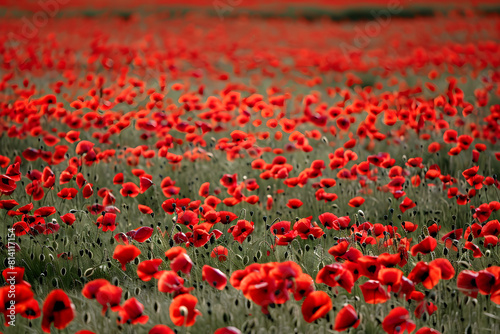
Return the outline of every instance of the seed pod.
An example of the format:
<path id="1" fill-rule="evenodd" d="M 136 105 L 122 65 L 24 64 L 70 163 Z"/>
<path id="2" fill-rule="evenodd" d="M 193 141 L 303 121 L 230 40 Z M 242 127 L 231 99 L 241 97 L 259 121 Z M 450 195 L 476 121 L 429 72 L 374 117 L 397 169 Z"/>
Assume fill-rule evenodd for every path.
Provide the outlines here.
<path id="1" fill-rule="evenodd" d="M 94 268 L 87 268 L 89 269 L 85 270 L 84 275 L 84 277 L 90 277 L 94 272 Z"/>

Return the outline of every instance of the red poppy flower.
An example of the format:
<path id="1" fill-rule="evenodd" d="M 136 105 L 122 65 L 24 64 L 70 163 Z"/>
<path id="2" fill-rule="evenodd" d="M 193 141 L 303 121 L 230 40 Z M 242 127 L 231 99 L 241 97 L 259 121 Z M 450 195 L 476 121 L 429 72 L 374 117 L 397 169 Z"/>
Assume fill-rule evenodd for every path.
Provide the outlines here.
<path id="1" fill-rule="evenodd" d="M 471 136 L 467 135 L 460 135 L 457 140 L 457 143 L 460 148 L 464 150 L 467 150 L 473 141 L 474 140 Z"/>
<path id="2" fill-rule="evenodd" d="M 22 155 L 26 160 L 31 161 L 35 161 L 40 157 L 41 153 L 41 151 L 37 149 L 31 148 L 26 148 L 22 153 Z"/>
<path id="3" fill-rule="evenodd" d="M 310 217 L 301 219 L 296 222 L 293 226 L 293 230 L 298 232 L 298 236 L 302 239 L 308 239 L 309 235 L 311 235 L 316 239 L 321 237 L 324 233 L 322 229 L 318 226 L 316 222 L 313 223 L 311 222 L 312 216 Z"/>
<path id="4" fill-rule="evenodd" d="M 417 306 L 414 312 L 415 316 L 420 319 L 423 315 L 425 313 L 429 314 L 427 315 L 431 315 L 437 310 L 437 306 L 431 302 L 425 301 L 427 300 L 422 300 Z"/>
<path id="5" fill-rule="evenodd" d="M 476 166 L 469 168 L 463 171 L 462 174 L 466 180 L 467 180 L 475 176 L 477 173 L 479 169 L 479 166 Z"/>
<path id="6" fill-rule="evenodd" d="M 54 323 L 54 327 L 61 330 L 67 327 L 72 320 L 74 319 L 75 315 L 75 308 L 70 298 L 66 294 L 63 290 L 59 289 L 55 289 L 49 293 L 44 302 L 43 307 L 42 330 L 47 333 L 51 333 L 50 327 L 52 323 Z"/>
<path id="7" fill-rule="evenodd" d="M 463 248 L 469 250 L 471 250 L 473 253 L 473 257 L 475 258 L 479 258 L 483 256 L 483 254 L 480 248 L 472 242 L 466 241 Z"/>
<path id="8" fill-rule="evenodd" d="M 214 210 L 211 210 L 211 209 L 207 211 L 203 210 L 203 217 L 207 223 L 214 224 L 218 223 L 220 220 L 220 218 L 219 213 Z"/>
<path id="9" fill-rule="evenodd" d="M 416 256 L 418 253 L 425 254 L 423 255 L 428 254 L 433 251 L 436 247 L 437 246 L 437 242 L 433 237 L 429 236 L 425 238 L 419 243 L 415 245 L 411 248 L 411 252 L 412 256 Z"/>
<path id="10" fill-rule="evenodd" d="M 82 290 L 82 295 L 87 298 L 90 299 L 95 299 L 97 293 L 100 288 L 108 284 L 111 284 L 105 279 L 96 279 L 92 281 L 91 281 L 86 284 Z"/>
<path id="11" fill-rule="evenodd" d="M 182 253 L 177 256 L 170 262 L 170 266 L 171 268 L 174 272 L 178 272 L 180 271 L 184 273 L 185 274 L 189 274 L 192 268 L 193 264 L 193 263 L 187 253 Z"/>
<path id="12" fill-rule="evenodd" d="M 219 211 L 220 222 L 223 224 L 228 224 L 238 218 L 239 217 L 235 214 L 231 212 L 227 211 Z"/>
<path id="13" fill-rule="evenodd" d="M 111 231 L 115 231 L 117 223 L 116 222 L 116 214 L 112 213 L 105 213 L 105 214 L 98 217 L 96 223 L 96 224 L 98 228 L 102 228 L 103 232 Z"/>
<path id="14" fill-rule="evenodd" d="M 208 243 L 209 239 L 210 239 L 210 235 L 207 230 L 207 228 L 203 225 L 207 225 L 208 224 L 204 224 L 200 225 L 197 225 L 193 227 L 192 237 L 190 241 L 196 247 L 201 247 Z"/>
<path id="15" fill-rule="evenodd" d="M 267 196 L 266 205 L 266 210 L 270 211 L 271 210 L 272 210 L 273 205 L 274 201 L 271 195 L 268 194 Z"/>
<path id="16" fill-rule="evenodd" d="M 28 303 L 32 300 L 34 296 L 33 292 L 29 286 L 24 284 L 14 284 L 15 290 L 12 290 L 10 285 L 0 287 L 0 313 L 4 313 L 5 323 L 8 324 L 11 319 L 8 317 L 12 310 L 16 314 L 21 314 L 26 308 L 29 304 Z"/>
<path id="17" fill-rule="evenodd" d="M 468 184 L 473 187 L 475 188 L 473 189 L 469 190 L 478 190 L 482 188 L 485 177 L 481 175 L 475 175 L 467 180 Z"/>
<path id="18" fill-rule="evenodd" d="M 441 279 L 448 280 L 452 279 L 453 278 L 455 274 L 455 270 L 453 266 L 448 259 L 444 258 L 437 258 L 429 263 L 429 266 L 434 266 L 439 268 L 440 269 L 440 273 Z"/>
<path id="19" fill-rule="evenodd" d="M 278 245 L 282 246 L 287 245 L 293 241 L 299 234 L 297 231 L 293 230 L 291 231 L 285 232 L 285 234 L 280 234 L 276 235 L 276 245 Z"/>
<path id="20" fill-rule="evenodd" d="M 303 303 L 301 308 L 303 317 L 306 322 L 311 323 L 320 318 L 324 317 L 332 308 L 332 301 L 328 294 L 323 291 L 314 291 L 309 294 L 305 299 Z"/>
<path id="21" fill-rule="evenodd" d="M 303 273 L 299 275 L 294 279 L 294 299 L 297 301 L 301 300 L 305 297 L 307 296 L 315 290 L 314 286 L 314 282 L 311 276 L 307 274 Z"/>
<path id="22" fill-rule="evenodd" d="M 84 177 L 82 173 L 78 173 L 76 176 L 76 181 L 78 188 L 82 188 L 87 182 Z"/>
<path id="23" fill-rule="evenodd" d="M 457 279 L 457 288 L 463 293 L 468 296 L 475 298 L 477 297 L 479 290 L 477 285 L 477 281 L 479 273 L 469 270 L 464 270 L 458 274 Z"/>
<path id="24" fill-rule="evenodd" d="M 297 199 L 290 199 L 286 205 L 288 208 L 292 209 L 296 209 L 302 206 L 303 204 L 303 202 L 301 200 Z"/>
<path id="25" fill-rule="evenodd" d="M 70 143 L 75 143 L 75 142 L 80 140 L 80 133 L 81 132 L 72 130 L 67 132 L 65 137 L 64 138 Z"/>
<path id="26" fill-rule="evenodd" d="M 139 189 L 141 194 L 143 194 L 154 184 L 152 180 L 149 178 L 145 176 L 141 176 L 139 179 L 139 183 L 140 187 Z"/>
<path id="27" fill-rule="evenodd" d="M 348 228 L 351 221 L 350 217 L 348 216 L 342 216 L 344 217 L 339 217 L 338 219 L 333 221 L 334 230 L 335 229 L 337 229 L 336 227 L 338 226 L 338 230 L 343 230 Z"/>
<path id="28" fill-rule="evenodd" d="M 144 214 L 152 214 L 153 212 L 153 211 L 150 207 L 145 205 L 139 204 L 138 207 L 139 211 Z"/>
<path id="29" fill-rule="evenodd" d="M 388 293 L 382 286 L 379 281 L 370 280 L 365 283 L 359 286 L 363 294 L 366 303 L 372 304 L 385 303 L 390 297 Z"/>
<path id="30" fill-rule="evenodd" d="M 348 205 L 352 207 L 358 207 L 362 205 L 365 201 L 366 200 L 362 197 L 358 197 L 360 196 L 352 198 L 349 202 Z"/>
<path id="31" fill-rule="evenodd" d="M 175 258 L 179 255 L 187 252 L 186 249 L 179 246 L 177 246 L 171 248 L 165 252 L 165 257 L 169 259 L 169 260 L 173 260 Z"/>
<path id="32" fill-rule="evenodd" d="M 32 234 L 32 232 L 29 225 L 25 222 L 24 221 L 21 221 L 14 223 L 12 227 L 16 236 L 20 236 L 24 235 L 28 233 Z"/>
<path id="33" fill-rule="evenodd" d="M 383 266 L 387 268 L 391 268 L 396 266 L 396 265 L 400 264 L 401 260 L 401 254 L 399 253 L 393 254 L 385 253 L 381 253 L 377 258 L 377 262 Z M 401 245 L 400 248 L 401 250 Z"/>
<path id="34" fill-rule="evenodd" d="M 175 334 L 175 332 L 167 326 L 166 325 L 158 324 L 160 325 L 156 325 L 147 333 L 150 334 Z"/>
<path id="35" fill-rule="evenodd" d="M 382 323 L 382 326 L 385 332 L 389 334 L 403 333 L 403 332 L 407 331 L 410 333 L 414 331 L 416 327 L 415 323 L 410 320 L 409 312 L 403 307 L 396 307 L 385 317 Z"/>
<path id="36" fill-rule="evenodd" d="M 483 244 L 485 248 L 489 248 L 497 246 L 499 240 L 498 237 L 491 235 L 486 235 L 484 238 L 484 244 Z"/>
<path id="37" fill-rule="evenodd" d="M 401 280 L 403 275 L 402 271 L 396 268 L 384 268 L 380 269 L 378 274 L 378 278 L 381 284 L 384 285 L 388 286 L 388 292 L 398 292 L 400 288 Z"/>
<path id="38" fill-rule="evenodd" d="M 405 198 L 401 204 L 399 206 L 400 209 L 402 213 L 403 213 L 408 210 L 415 207 L 416 205 L 410 198 L 406 197 Z"/>
<path id="39" fill-rule="evenodd" d="M 185 280 L 182 278 L 173 271 L 169 271 L 165 270 L 160 272 L 161 273 L 158 280 L 158 291 L 166 293 L 174 293 L 174 297 L 175 296 L 186 293 L 187 293 L 194 288 L 185 288 L 183 285 Z"/>
<path id="40" fill-rule="evenodd" d="M 415 158 L 411 158 L 407 161 L 406 165 L 410 167 L 416 167 L 423 168 L 424 166 L 422 164 L 423 159 L 421 157 L 417 157 Z"/>
<path id="41" fill-rule="evenodd" d="M 180 213 L 177 220 L 177 223 L 182 224 L 189 227 L 198 224 L 199 220 L 198 216 L 195 212 L 190 210 L 187 210 Z"/>
<path id="42" fill-rule="evenodd" d="M 86 140 L 83 140 L 78 143 L 76 147 L 76 154 L 78 155 L 82 155 L 88 152 L 94 147 L 94 143 L 90 142 Z"/>
<path id="43" fill-rule="evenodd" d="M 358 316 L 353 306 L 348 304 L 340 310 L 335 319 L 334 330 L 341 332 L 346 330 L 351 327 L 356 328 L 359 326 L 361 320 Z"/>
<path id="44" fill-rule="evenodd" d="M 237 242 L 242 243 L 254 230 L 254 223 L 246 220 L 238 220 L 237 224 L 233 226 L 228 229 L 228 232 L 232 234 L 235 241 L 239 241 Z"/>
<path id="45" fill-rule="evenodd" d="M 436 224 L 436 223 L 431 224 L 433 225 L 428 226 L 428 230 L 431 237 L 436 238 L 439 231 L 440 231 L 441 227 L 441 226 Z"/>
<path id="46" fill-rule="evenodd" d="M 213 258 L 217 258 L 220 262 L 226 261 L 228 256 L 228 249 L 223 246 L 219 246 L 221 245 L 214 247 L 214 249 L 212 251 L 210 256 Z"/>
<path id="47" fill-rule="evenodd" d="M 9 164 L 11 160 L 9 160 L 11 159 L 5 156 L 1 155 L 0 155 L 0 167 L 3 168 L 7 167 Z"/>
<path id="48" fill-rule="evenodd" d="M 15 181 L 20 181 L 21 179 L 20 164 L 21 166 L 21 159 L 18 155 L 15 159 L 16 161 L 15 163 L 8 166 L 5 175 Z"/>
<path id="49" fill-rule="evenodd" d="M 446 246 L 446 247 L 450 247 L 454 239 L 455 240 L 459 240 L 462 238 L 463 230 L 462 228 L 454 230 L 453 230 L 447 233 L 441 238 L 441 242 L 444 242 Z"/>
<path id="50" fill-rule="evenodd" d="M 359 258 L 355 261 L 360 265 L 361 272 L 360 272 L 362 275 L 367 277 L 372 280 L 377 280 L 378 278 L 378 273 L 381 267 L 381 263 L 379 262 L 377 257 L 373 256 L 363 256 Z"/>
<path id="51" fill-rule="evenodd" d="M 118 322 L 124 324 L 124 323 L 133 324 L 138 324 L 136 323 L 144 324 L 149 320 L 149 316 L 143 314 L 144 306 L 139 302 L 138 302 L 136 298 L 131 298 L 124 302 L 119 311 Z"/>
<path id="52" fill-rule="evenodd" d="M 138 186 L 131 182 L 127 182 L 122 184 L 122 188 L 120 191 L 121 195 L 124 197 L 131 197 L 133 198 L 139 195 L 140 190 Z"/>
<path id="53" fill-rule="evenodd" d="M 404 221 L 401 223 L 404 230 L 409 233 L 414 232 L 418 227 L 418 225 L 411 222 L 405 221 Z"/>
<path id="54" fill-rule="evenodd" d="M 352 288 L 354 285 L 354 279 L 352 273 L 340 264 L 335 263 L 330 265 L 327 265 L 321 269 L 318 273 L 316 277 L 316 283 L 323 283 L 331 287 L 339 286 L 343 287 L 346 291 L 350 293 Z"/>
<path id="55" fill-rule="evenodd" d="M 328 251 L 328 253 L 336 258 L 344 255 L 347 251 L 349 247 L 349 242 L 345 240 L 341 240 L 339 243 L 331 247 Z"/>
<path id="56" fill-rule="evenodd" d="M 208 182 L 204 182 L 200 187 L 198 193 L 200 197 L 202 197 L 207 198 L 209 195 L 210 183 Z"/>
<path id="57" fill-rule="evenodd" d="M 153 277 L 158 279 L 161 275 L 161 271 L 158 271 L 159 266 L 164 262 L 160 259 L 154 259 L 150 260 L 143 261 L 138 265 L 137 269 L 137 273 L 139 278 L 144 281 L 150 281 Z"/>
<path id="58" fill-rule="evenodd" d="M 121 232 L 117 234 L 113 237 L 117 242 L 117 243 L 122 244 L 128 245 L 129 244 L 129 240 L 126 234 Z"/>
<path id="59" fill-rule="evenodd" d="M 402 189 L 402 187 L 406 180 L 404 177 L 400 176 L 395 176 L 397 177 L 393 177 L 392 179 L 387 186 L 388 186 L 391 191 L 394 192 Z"/>
<path id="60" fill-rule="evenodd" d="M 17 209 L 16 212 L 18 211 L 19 212 L 22 214 L 26 214 L 30 212 L 33 208 L 34 207 L 33 203 L 29 203 Z"/>
<path id="61" fill-rule="evenodd" d="M 41 207 L 35 210 L 33 214 L 34 216 L 43 217 L 47 217 L 55 213 L 56 211 L 55 207 L 51 206 L 44 206 L 46 207 Z"/>
<path id="62" fill-rule="evenodd" d="M 441 278 L 441 272 L 438 266 L 431 266 L 425 262 L 418 262 L 416 266 L 413 269 L 407 277 L 416 284 L 421 283 L 425 286 L 424 287 L 428 289 L 432 289 L 438 283 Z"/>
<path id="63" fill-rule="evenodd" d="M 4 277 L 5 281 L 11 283 L 14 281 L 14 284 L 20 284 L 28 286 L 26 287 L 30 287 L 32 286 L 28 282 L 23 279 L 24 275 L 25 269 L 24 267 L 10 267 L 8 268 L 3 270 L 2 273 L 3 278 Z"/>
<path id="64" fill-rule="evenodd" d="M 214 333 L 215 334 L 242 334 L 242 332 L 238 329 L 234 327 L 230 326 L 229 327 L 225 327 L 217 329 Z"/>
<path id="65" fill-rule="evenodd" d="M 205 264 L 202 268 L 202 280 L 207 281 L 208 284 L 213 287 L 219 290 L 223 290 L 225 287 L 227 283 L 227 278 L 225 274 L 221 271 L 218 269 L 211 267 Z"/>
<path id="66" fill-rule="evenodd" d="M 127 236 L 140 243 L 144 242 L 149 239 L 152 235 L 154 231 L 154 229 L 148 226 L 142 226 L 126 233 Z"/>
<path id="67" fill-rule="evenodd" d="M 453 130 L 449 129 L 451 130 L 446 130 L 443 136 L 444 142 L 447 143 L 454 143 L 457 141 L 457 137 L 458 135 L 457 131 Z"/>
<path id="68" fill-rule="evenodd" d="M 71 213 L 68 213 L 60 217 L 63 222 L 68 225 L 72 225 L 76 220 L 76 219 L 75 215 Z"/>
<path id="69" fill-rule="evenodd" d="M 325 178 L 327 179 L 323 179 L 320 181 L 320 185 L 323 187 L 328 188 L 332 187 L 336 185 L 336 183 L 335 179 L 331 178 Z"/>
<path id="70" fill-rule="evenodd" d="M 170 305 L 169 310 L 170 317 L 175 326 L 184 326 L 188 327 L 194 325 L 197 316 L 202 314 L 195 308 L 198 301 L 197 298 L 189 294 L 183 294 L 174 298 L 174 299 Z"/>
<path id="71" fill-rule="evenodd" d="M 270 313 L 266 308 L 271 304 L 275 303 L 277 299 L 276 292 L 276 288 L 277 282 L 263 272 L 251 270 L 249 274 L 247 271 L 240 271 L 245 275 L 239 283 L 236 277 L 238 273 L 232 275 L 231 282 L 234 287 L 238 286 L 238 288 L 242 291 L 246 298 L 251 300 L 261 307 L 261 311 L 266 314 Z M 281 291 L 278 291 L 277 295 L 281 295 Z"/>
<path id="72" fill-rule="evenodd" d="M 172 185 L 167 187 L 162 187 L 162 191 L 165 196 L 169 198 L 172 196 L 177 195 L 180 191 L 180 187 L 177 187 Z"/>
<path id="73" fill-rule="evenodd" d="M 91 183 L 87 183 L 83 188 L 82 190 L 82 194 L 85 199 L 86 199 L 90 198 L 93 194 L 94 192 Z"/>
<path id="74" fill-rule="evenodd" d="M 334 224 L 334 223 L 338 218 L 337 216 L 331 213 L 327 212 L 324 213 L 318 216 L 318 218 L 323 226 L 324 226 L 328 229 L 334 229 L 339 230 L 339 228 L 338 224 Z"/>
<path id="75" fill-rule="evenodd" d="M 234 174 L 225 174 L 220 180 L 221 185 L 222 185 L 227 188 L 234 187 L 237 185 L 237 175 L 236 173 Z"/>
<path id="76" fill-rule="evenodd" d="M 113 255 L 113 259 L 117 260 L 121 263 L 123 272 L 124 271 L 126 271 L 126 264 L 132 261 L 138 256 L 142 253 L 141 252 L 136 246 L 132 245 L 117 245 L 114 251 Z"/>
<path id="77" fill-rule="evenodd" d="M 113 184 L 123 184 L 124 180 L 124 176 L 123 173 L 118 173 L 114 176 L 113 180 Z"/>
<path id="78" fill-rule="evenodd" d="M 500 291 L 500 266 L 492 266 L 478 272 L 478 276 L 476 280 L 477 285 L 481 294 L 485 295 L 492 294 L 490 297 L 491 300 L 500 305 L 500 297 L 498 294 Z M 492 299 L 492 298 L 494 293 L 497 297 Z"/>
<path id="79" fill-rule="evenodd" d="M 40 317 L 41 313 L 40 307 L 38 301 L 32 298 L 25 302 L 20 304 L 18 309 L 17 307 L 15 311 L 19 310 L 19 314 L 23 317 L 31 320 Z"/>
<path id="80" fill-rule="evenodd" d="M 500 222 L 497 220 L 492 220 L 488 222 L 481 228 L 481 231 L 480 236 L 499 236 L 500 232 Z"/>
<path id="81" fill-rule="evenodd" d="M 11 210 L 19 204 L 18 202 L 12 199 L 8 199 L 10 200 L 0 200 L 0 209 Z"/>
<path id="82" fill-rule="evenodd" d="M 352 247 L 347 250 L 347 252 L 342 256 L 339 257 L 342 258 L 342 259 L 353 262 L 357 262 L 359 258 L 361 258 L 363 255 L 361 251 L 354 247 Z"/>
<path id="83" fill-rule="evenodd" d="M 105 284 L 98 289 L 95 295 L 95 299 L 103 306 L 102 311 L 103 316 L 109 307 L 110 307 L 112 311 L 116 311 L 120 309 L 120 304 L 122 293 L 122 288 L 116 286 L 111 284 Z"/>

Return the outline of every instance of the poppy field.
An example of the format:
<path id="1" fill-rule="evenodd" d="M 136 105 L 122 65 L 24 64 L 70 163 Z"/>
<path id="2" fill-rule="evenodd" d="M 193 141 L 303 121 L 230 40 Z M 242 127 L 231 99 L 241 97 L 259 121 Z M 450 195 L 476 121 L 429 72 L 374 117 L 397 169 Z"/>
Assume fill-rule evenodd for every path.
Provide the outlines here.
<path id="1" fill-rule="evenodd" d="M 239 15 L 236 2 L 225 2 L 225 16 L 198 11 L 87 15 L 48 15 L 42 25 L 38 13 L 2 16 L 0 23 L 0 238 L 2 283 L 0 290 L 1 333 L 217 333 L 500 333 L 500 63 L 500 14 L 473 8 L 404 18 L 386 8 L 366 20 Z"/>

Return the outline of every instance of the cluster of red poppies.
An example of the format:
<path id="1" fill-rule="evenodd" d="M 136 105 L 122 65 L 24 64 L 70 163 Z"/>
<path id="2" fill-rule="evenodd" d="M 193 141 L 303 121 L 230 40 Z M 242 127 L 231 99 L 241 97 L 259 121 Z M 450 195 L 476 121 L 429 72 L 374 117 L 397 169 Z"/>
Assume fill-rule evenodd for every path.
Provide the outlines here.
<path id="1" fill-rule="evenodd" d="M 208 293 L 224 305 L 228 296 L 243 296 L 261 308 L 262 321 L 275 320 L 273 307 L 300 304 L 304 322 L 312 331 L 335 311 L 334 331 L 342 331 L 376 321 L 364 304 L 381 304 L 377 319 L 387 333 L 413 332 L 438 333 L 424 322 L 452 312 L 441 305 L 444 287 L 457 290 L 459 308 L 478 302 L 486 309 L 500 303 L 500 268 L 498 264 L 500 226 L 498 190 L 500 122 L 500 45 L 497 34 L 500 16 L 466 11 L 442 16 L 394 20 L 360 48 L 358 32 L 365 22 L 353 27 L 347 22 L 268 19 L 251 16 L 214 22 L 214 17 L 196 16 L 170 17 L 167 26 L 162 15 L 120 17 L 52 17 L 31 36 L 22 35 L 27 21 L 11 16 L 1 18 L 0 37 L 0 212 L 13 238 L 2 237 L 0 247 L 16 259 L 2 274 L 7 285 L 0 288 L 0 309 L 8 325 L 11 314 L 40 321 L 42 330 L 77 328 L 75 313 L 82 303 L 95 304 L 104 317 L 115 316 L 119 325 L 140 327 L 156 319 L 141 296 L 129 298 L 128 285 L 112 279 L 115 274 L 132 285 L 152 289 L 169 307 L 168 324 L 151 327 L 149 334 L 174 332 L 169 327 L 214 326 L 212 311 L 204 310 Z M 240 333 L 235 327 L 223 327 L 215 333 Z M 44 297 L 43 308 L 34 293 L 39 288 Z M 333 303 L 338 296 L 346 297 L 339 309 Z M 498 317 L 475 313 L 486 322 Z M 432 326 L 444 328 L 442 316 Z"/>
<path id="2" fill-rule="evenodd" d="M 34 319 L 39 318 L 42 312 L 29 283 L 23 280 L 25 268 L 19 267 L 14 267 L 3 270 L 2 275 L 8 284 L 0 288 L 0 309 L 4 316 L 7 325 L 15 322 L 15 316 L 18 314 L 27 319 Z M 51 291 L 44 301 L 43 306 L 42 330 L 47 333 L 50 333 L 50 327 L 53 323 L 55 328 L 59 329 L 63 329 L 75 318 L 75 307 L 70 299 L 62 289 L 56 289 Z"/>
<path id="3" fill-rule="evenodd" d="M 303 273 L 300 265 L 292 261 L 288 261 L 281 263 L 272 262 L 264 264 L 260 264 L 256 263 L 248 266 L 244 269 L 233 272 L 230 278 L 230 282 L 233 287 L 242 291 L 245 297 L 259 305 L 264 313 L 269 313 L 268 308 L 271 305 L 282 304 L 289 300 L 291 292 L 295 300 L 299 301 L 314 291 L 314 283 L 310 275 Z"/>
<path id="4" fill-rule="evenodd" d="M 478 296 L 478 292 L 484 295 L 489 295 L 490 300 L 497 304 L 500 304 L 500 267 L 496 266 L 493 266 L 477 272 L 469 270 L 464 270 L 459 273 L 457 279 L 457 288 L 466 295 L 475 298 Z"/>

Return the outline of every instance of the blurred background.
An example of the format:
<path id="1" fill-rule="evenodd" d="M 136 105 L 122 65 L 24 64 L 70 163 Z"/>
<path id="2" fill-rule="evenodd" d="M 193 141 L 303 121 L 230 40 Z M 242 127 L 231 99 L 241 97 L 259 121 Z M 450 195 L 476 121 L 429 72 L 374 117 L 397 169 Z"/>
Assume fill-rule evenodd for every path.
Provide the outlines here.
<path id="1" fill-rule="evenodd" d="M 101 12 L 112 13 L 126 13 L 134 11 L 145 12 L 164 10 L 183 13 L 187 11 L 198 11 L 211 14 L 217 14 L 224 11 L 224 15 L 242 15 L 246 14 L 290 16 L 327 16 L 354 19 L 358 17 L 362 19 L 368 15 L 369 10 L 376 8 L 386 7 L 393 4 L 402 7 L 401 16 L 429 15 L 437 11 L 447 11 L 451 9 L 471 9 L 497 12 L 500 7 L 499 0 L 410 0 L 315 0 L 309 1 L 299 0 L 167 0 L 36 0 L 1 0 L 0 5 L 0 10 L 3 15 L 28 11 L 34 12 L 40 10 L 40 6 L 47 5 L 54 3 L 61 7 L 56 15 L 75 14 L 93 15 Z"/>

